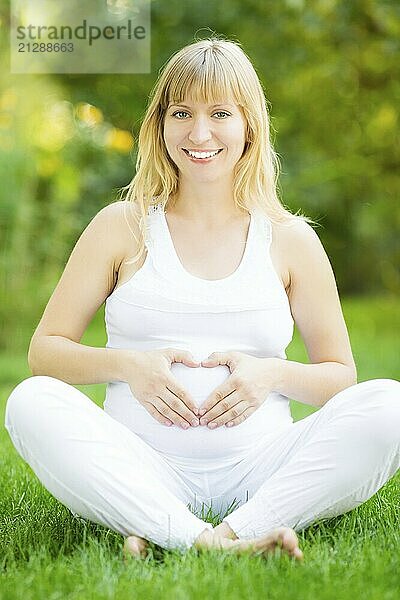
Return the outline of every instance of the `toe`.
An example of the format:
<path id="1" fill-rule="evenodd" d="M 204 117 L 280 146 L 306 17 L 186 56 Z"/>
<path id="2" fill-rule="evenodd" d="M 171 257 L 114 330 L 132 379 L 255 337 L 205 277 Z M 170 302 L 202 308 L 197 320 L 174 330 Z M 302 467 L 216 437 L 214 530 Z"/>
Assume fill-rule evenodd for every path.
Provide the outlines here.
<path id="1" fill-rule="evenodd" d="M 282 528 L 279 533 L 279 537 L 280 545 L 285 549 L 292 551 L 298 546 L 298 541 L 296 533 L 292 529 L 288 528 Z"/>
<path id="2" fill-rule="evenodd" d="M 304 559 L 304 555 L 302 551 L 298 547 L 294 550 L 293 554 L 295 557 L 297 559 L 301 561 Z"/>
<path id="3" fill-rule="evenodd" d="M 124 552 L 125 556 L 129 556 L 138 557 L 144 556 L 147 544 L 142 539 L 135 536 L 131 536 L 126 539 L 124 545 Z"/>
<path id="4" fill-rule="evenodd" d="M 292 556 L 300 560 L 303 558 L 303 554 L 299 547 L 297 535 L 293 529 L 286 527 L 281 527 L 272 531 L 271 535 L 274 540 L 275 547 L 279 547 L 282 551 L 287 553 Z"/>
<path id="5" fill-rule="evenodd" d="M 298 540 L 296 533 L 291 528 L 287 528 L 280 535 L 282 549 L 287 552 L 292 556 L 300 560 L 303 558 L 303 554 L 299 547 Z"/>

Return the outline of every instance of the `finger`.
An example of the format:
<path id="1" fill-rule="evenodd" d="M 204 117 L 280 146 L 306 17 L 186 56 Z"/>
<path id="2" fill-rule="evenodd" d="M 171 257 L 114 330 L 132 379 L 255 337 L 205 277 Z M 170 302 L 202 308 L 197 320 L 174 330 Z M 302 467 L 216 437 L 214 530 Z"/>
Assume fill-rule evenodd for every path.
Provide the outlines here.
<path id="1" fill-rule="evenodd" d="M 189 429 L 190 425 L 182 416 L 170 408 L 167 402 L 161 397 L 158 396 L 152 399 L 152 404 L 156 407 L 157 411 L 163 415 L 168 419 L 174 424 L 184 429 Z"/>
<path id="2" fill-rule="evenodd" d="M 258 407 L 254 406 L 250 407 L 240 415 L 234 419 L 227 422 L 226 425 L 228 427 L 236 426 L 246 420 Z"/>
<path id="3" fill-rule="evenodd" d="M 173 362 L 185 364 L 186 366 L 193 367 L 197 367 L 201 365 L 200 361 L 195 360 L 194 356 L 189 352 L 184 350 L 174 349 L 168 349 L 168 356 L 171 363 Z"/>
<path id="4" fill-rule="evenodd" d="M 211 409 L 202 417 L 200 417 L 200 424 L 205 425 L 210 422 L 219 417 L 223 414 L 226 413 L 244 399 L 237 389 L 229 395 L 223 399 Z"/>
<path id="5" fill-rule="evenodd" d="M 184 402 L 167 387 L 162 395 L 162 399 L 174 413 L 176 413 L 187 422 L 191 425 L 196 426 L 199 424 L 199 420 L 198 416 L 191 411 Z"/>
<path id="6" fill-rule="evenodd" d="M 226 397 L 230 394 L 236 391 L 236 386 L 234 382 L 230 376 L 220 387 L 216 388 L 206 400 L 199 410 L 199 415 L 205 415 L 209 411 L 217 404 L 221 402 Z"/>
<path id="7" fill-rule="evenodd" d="M 194 401 L 191 397 L 186 390 L 180 387 L 176 380 L 169 379 L 166 384 L 167 390 L 180 402 L 179 406 L 182 406 L 183 412 L 180 410 L 176 411 L 186 418 L 191 419 L 198 416 L 198 409 Z"/>
<path id="8" fill-rule="evenodd" d="M 209 427 L 212 428 L 218 427 L 236 419 L 250 407 L 248 401 L 239 401 L 236 405 L 231 406 L 229 410 L 214 418 L 208 421 L 208 426 L 214 425 L 214 427 Z"/>
<path id="9" fill-rule="evenodd" d="M 232 356 L 228 353 L 222 352 L 215 352 L 210 354 L 207 358 L 201 361 L 202 366 L 208 367 L 212 367 L 220 365 L 227 365 L 232 360 Z"/>
<path id="10" fill-rule="evenodd" d="M 172 421 L 167 418 L 154 407 L 151 403 L 147 402 L 146 401 L 143 405 L 145 409 L 149 412 L 152 417 L 162 424 L 169 426 L 173 425 Z"/>
<path id="11" fill-rule="evenodd" d="M 201 365 L 204 367 L 208 367 L 209 368 L 217 366 L 227 364 L 216 356 L 215 355 L 212 357 L 210 357 L 201 361 Z"/>

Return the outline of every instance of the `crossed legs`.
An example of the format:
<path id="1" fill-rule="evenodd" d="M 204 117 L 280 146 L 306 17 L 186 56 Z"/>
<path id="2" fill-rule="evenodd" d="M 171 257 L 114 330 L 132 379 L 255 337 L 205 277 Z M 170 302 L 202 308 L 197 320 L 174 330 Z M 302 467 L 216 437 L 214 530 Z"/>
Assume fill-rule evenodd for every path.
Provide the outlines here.
<path id="1" fill-rule="evenodd" d="M 21 456 L 30 466 L 46 489 L 74 513 L 105 526 L 125 536 L 134 534 L 147 539 L 165 548 L 189 548 L 197 537 L 206 529 L 212 529 L 212 525 L 196 517 L 185 505 L 192 500 L 190 490 L 173 469 L 150 447 L 126 427 L 112 418 L 75 387 L 55 378 L 44 376 L 33 376 L 19 383 L 10 394 L 7 404 L 5 424 L 15 447 Z"/>
<path id="2" fill-rule="evenodd" d="M 374 379 L 351 386 L 332 397 L 320 410 L 297 422 L 271 443 L 257 449 L 256 456 L 250 457 L 251 461 L 237 491 L 247 489 L 251 498 L 223 520 L 239 538 L 249 539 L 280 526 L 286 526 L 299 531 L 318 519 L 340 515 L 362 504 L 380 489 L 400 468 L 400 382 L 388 379 Z"/>
<path id="3" fill-rule="evenodd" d="M 333 397 L 321 410 L 298 422 L 251 458 L 240 482 L 232 482 L 233 492 L 240 486 L 250 490 L 250 499 L 227 517 L 216 529 L 192 514 L 186 504 L 193 500 L 190 487 L 162 457 L 126 427 L 113 419 L 76 388 L 52 377 L 36 376 L 23 381 L 11 392 L 6 409 L 6 427 L 17 450 L 49 491 L 73 512 L 106 526 L 126 536 L 139 536 L 166 548 L 188 548 L 194 544 L 215 545 L 215 535 L 237 537 L 236 548 L 246 548 L 245 540 L 256 540 L 261 550 L 277 544 L 285 546 L 296 557 L 297 539 L 288 529 L 300 530 L 318 518 L 337 515 L 352 509 L 372 496 L 400 468 L 400 383 L 394 380 L 378 379 L 351 386 Z"/>

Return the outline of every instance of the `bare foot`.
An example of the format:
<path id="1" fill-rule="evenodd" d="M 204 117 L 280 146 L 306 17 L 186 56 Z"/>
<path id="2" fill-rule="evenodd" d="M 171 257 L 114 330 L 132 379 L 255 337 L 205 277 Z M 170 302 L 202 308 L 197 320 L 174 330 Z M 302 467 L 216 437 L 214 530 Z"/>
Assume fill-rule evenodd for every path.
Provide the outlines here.
<path id="1" fill-rule="evenodd" d="M 131 556 L 138 558 L 145 558 L 147 554 L 149 543 L 147 540 L 138 536 L 133 535 L 129 536 L 125 539 L 124 547 L 123 548 L 124 558 Z M 216 535 L 220 537 L 232 538 L 237 539 L 235 535 L 226 523 L 222 523 L 214 529 Z"/>
<path id="2" fill-rule="evenodd" d="M 265 555 L 271 553 L 277 548 L 281 548 L 284 552 L 298 560 L 303 560 L 303 554 L 298 545 L 298 539 L 296 534 L 293 529 L 286 527 L 279 527 L 262 536 L 248 540 L 237 539 L 236 541 L 215 535 L 212 531 L 206 530 L 195 540 L 194 547 L 200 549 L 210 549 L 215 548 L 239 554 L 249 553 L 256 555 Z"/>
<path id="3" fill-rule="evenodd" d="M 136 558 L 145 558 L 147 555 L 148 546 L 149 544 L 147 540 L 138 536 L 133 535 L 126 538 L 123 549 L 124 559 L 125 561 L 128 557 L 132 556 Z"/>
<path id="4" fill-rule="evenodd" d="M 215 535 L 217 535 L 233 540 L 238 539 L 235 533 L 225 521 L 222 521 L 220 524 L 215 527 L 213 531 Z"/>

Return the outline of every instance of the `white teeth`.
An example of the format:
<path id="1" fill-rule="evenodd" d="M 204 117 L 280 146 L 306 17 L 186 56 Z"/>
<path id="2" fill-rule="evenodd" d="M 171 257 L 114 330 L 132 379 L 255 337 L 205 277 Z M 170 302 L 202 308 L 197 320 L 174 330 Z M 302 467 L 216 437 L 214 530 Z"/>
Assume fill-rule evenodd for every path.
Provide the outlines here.
<path id="1" fill-rule="evenodd" d="M 189 155 L 193 157 L 201 159 L 202 158 L 209 158 L 214 156 L 220 151 L 218 150 L 214 152 L 195 152 L 188 150 L 186 150 Z"/>

